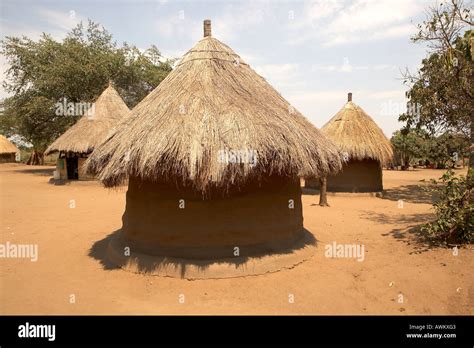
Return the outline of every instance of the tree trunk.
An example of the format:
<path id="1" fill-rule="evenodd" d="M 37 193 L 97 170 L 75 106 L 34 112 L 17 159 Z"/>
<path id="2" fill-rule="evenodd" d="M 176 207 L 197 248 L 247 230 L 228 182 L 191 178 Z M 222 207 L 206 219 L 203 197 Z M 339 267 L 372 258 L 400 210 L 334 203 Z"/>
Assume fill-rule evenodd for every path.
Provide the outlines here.
<path id="1" fill-rule="evenodd" d="M 474 170 L 474 116 L 471 116 L 470 135 L 470 139 L 471 143 L 469 151 L 469 171 L 471 172 L 470 175 L 473 175 L 472 171 Z"/>
<path id="2" fill-rule="evenodd" d="M 44 154 L 42 151 L 38 151 L 34 150 L 33 151 L 28 160 L 26 164 L 29 165 L 43 165 L 44 163 Z"/>
<path id="3" fill-rule="evenodd" d="M 320 183 L 320 198 L 319 205 L 322 206 L 329 206 L 328 202 L 327 201 L 327 179 L 326 177 L 322 177 L 319 179 Z"/>
<path id="4" fill-rule="evenodd" d="M 404 171 L 409 169 L 410 163 L 409 165 L 410 161 L 410 157 L 406 155 L 407 156 L 403 156 L 402 162 L 402 166 L 401 169 L 404 170 Z"/>
<path id="5" fill-rule="evenodd" d="M 470 135 L 470 139 L 471 143 L 469 151 L 469 164 L 467 178 L 467 183 L 470 188 L 474 187 L 474 115 L 471 115 Z M 469 201 L 472 204 L 474 204 L 474 195 L 471 195 Z M 473 49 L 472 46 L 471 49 Z"/>

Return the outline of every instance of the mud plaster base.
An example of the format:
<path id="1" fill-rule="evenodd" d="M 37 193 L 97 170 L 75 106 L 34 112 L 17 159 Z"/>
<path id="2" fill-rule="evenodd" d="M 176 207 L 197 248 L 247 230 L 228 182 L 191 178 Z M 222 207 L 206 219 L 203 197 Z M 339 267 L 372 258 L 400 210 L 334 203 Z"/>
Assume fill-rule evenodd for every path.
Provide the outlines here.
<path id="1" fill-rule="evenodd" d="M 275 272 L 291 268 L 311 258 L 316 253 L 316 244 L 307 230 L 303 230 L 299 239 L 294 242 L 292 247 L 286 250 L 274 251 L 266 255 L 250 256 L 243 256 L 210 260 L 177 258 L 162 256 L 150 255 L 130 250 L 130 256 L 125 256 L 124 250 L 126 244 L 121 230 L 112 237 L 107 249 L 107 257 L 109 261 L 130 272 L 158 276 L 188 279 L 213 279 L 252 276 Z M 256 248 L 261 250 L 261 245 Z"/>

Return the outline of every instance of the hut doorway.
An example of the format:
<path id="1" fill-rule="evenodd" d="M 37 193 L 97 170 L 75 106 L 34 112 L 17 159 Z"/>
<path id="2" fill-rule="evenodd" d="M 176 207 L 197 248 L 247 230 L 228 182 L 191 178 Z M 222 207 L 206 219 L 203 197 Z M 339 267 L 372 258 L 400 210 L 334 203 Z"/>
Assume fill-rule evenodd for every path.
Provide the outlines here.
<path id="1" fill-rule="evenodd" d="M 83 167 L 86 160 L 88 154 L 80 153 L 71 153 L 73 152 L 66 153 L 61 151 L 57 161 L 56 170 L 58 175 L 57 179 L 66 180 L 94 180 L 94 177 L 84 172 Z"/>
<path id="2" fill-rule="evenodd" d="M 78 156 L 73 153 L 68 153 L 60 152 L 57 162 L 56 170 L 59 172 L 59 178 L 63 180 L 79 180 L 79 163 Z"/>
<path id="3" fill-rule="evenodd" d="M 71 180 L 77 180 L 79 179 L 78 170 L 78 158 L 77 156 L 73 156 L 66 159 L 67 175 L 68 179 Z"/>

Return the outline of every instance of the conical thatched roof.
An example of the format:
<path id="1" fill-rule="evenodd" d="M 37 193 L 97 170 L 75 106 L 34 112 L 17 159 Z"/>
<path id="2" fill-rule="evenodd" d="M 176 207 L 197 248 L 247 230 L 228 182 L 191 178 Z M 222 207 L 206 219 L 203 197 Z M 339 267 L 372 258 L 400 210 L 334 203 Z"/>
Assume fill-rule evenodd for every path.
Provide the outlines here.
<path id="1" fill-rule="evenodd" d="M 19 149 L 4 136 L 2 135 L 0 135 L 0 154 L 15 153 L 19 152 Z"/>
<path id="2" fill-rule="evenodd" d="M 45 153 L 47 155 L 59 151 L 83 153 L 88 153 L 94 150 L 95 147 L 103 141 L 113 127 L 123 118 L 127 115 L 130 111 L 118 93 L 110 83 L 109 86 L 104 90 L 95 103 L 93 112 L 89 115 L 82 116 L 80 120 L 70 128 L 50 145 Z"/>
<path id="3" fill-rule="evenodd" d="M 335 143 L 343 154 L 346 152 L 349 158 L 358 160 L 369 159 L 373 159 L 377 160 L 382 164 L 389 162 L 393 156 L 393 151 L 390 142 L 378 126 L 366 112 L 352 101 L 352 93 L 349 93 L 348 101 L 338 113 L 328 122 L 322 127 L 321 131 Z"/>
<path id="4" fill-rule="evenodd" d="M 316 176 L 339 170 L 341 166 L 340 156 L 335 146 L 299 112 L 291 107 L 289 103 L 230 48 L 210 35 L 210 22 L 205 37 L 186 53 L 177 66 L 161 83 L 158 87 L 133 109 L 131 116 L 118 125 L 111 136 L 95 150 L 86 165 L 107 186 L 119 185 L 128 175 L 150 180 L 176 180 L 189 181 L 196 189 L 204 191 L 208 186 L 227 187 L 249 179 L 256 179 L 274 173 L 293 176 Z M 243 150 L 256 151 L 259 160 L 256 165 L 246 163 L 236 164 L 222 163 L 218 156 L 224 150 Z"/>

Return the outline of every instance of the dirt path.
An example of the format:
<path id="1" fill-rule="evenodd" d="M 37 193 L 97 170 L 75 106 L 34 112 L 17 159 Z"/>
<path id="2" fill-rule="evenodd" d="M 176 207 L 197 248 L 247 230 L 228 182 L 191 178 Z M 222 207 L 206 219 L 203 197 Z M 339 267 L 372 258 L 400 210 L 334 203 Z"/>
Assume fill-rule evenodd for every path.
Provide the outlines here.
<path id="1" fill-rule="evenodd" d="M 75 182 L 62 186 L 48 184 L 54 167 L 34 167 L 17 164 L 0 164 L 0 243 L 38 244 L 39 256 L 36 262 L 18 258 L 0 258 L 0 313 L 5 314 L 369 314 L 474 314 L 474 249 L 461 249 L 456 257 L 450 249 L 429 249 L 417 241 L 416 227 L 431 217 L 429 198 L 416 188 L 421 178 L 440 177 L 443 171 L 427 170 L 404 172 L 385 171 L 383 176 L 388 198 L 356 197 L 329 197 L 330 209 L 317 206 L 318 197 L 307 193 L 303 197 L 305 227 L 313 233 L 318 242 L 318 252 L 312 259 L 290 270 L 259 276 L 218 280 L 186 280 L 139 275 L 112 268 L 99 260 L 106 244 L 105 237 L 120 228 L 125 202 L 125 188 L 108 191 L 95 182 Z M 325 245 L 334 243 L 364 244 L 364 260 L 325 257 Z M 397 203 L 400 199 L 404 202 L 402 209 Z"/>

